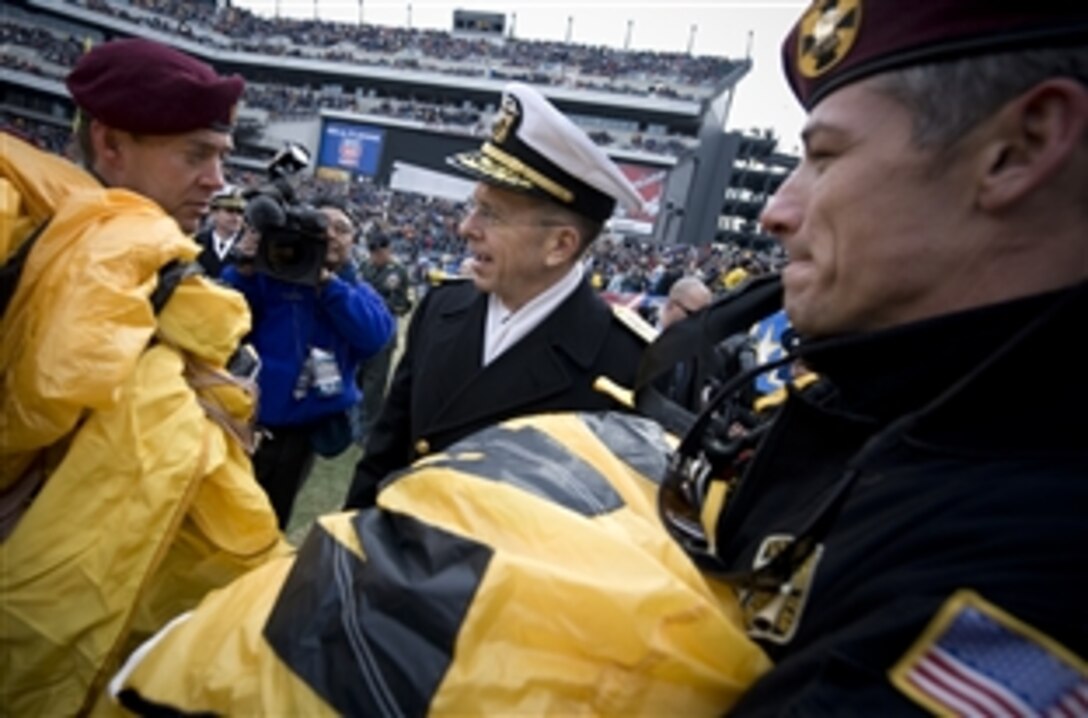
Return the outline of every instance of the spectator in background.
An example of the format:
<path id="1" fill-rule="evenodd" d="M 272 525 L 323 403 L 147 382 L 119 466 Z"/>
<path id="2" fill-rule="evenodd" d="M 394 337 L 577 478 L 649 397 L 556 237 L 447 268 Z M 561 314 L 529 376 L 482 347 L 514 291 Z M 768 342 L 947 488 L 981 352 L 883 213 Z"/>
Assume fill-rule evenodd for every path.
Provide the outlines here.
<path id="1" fill-rule="evenodd" d="M 651 293 L 658 296 L 667 296 L 675 282 L 682 278 L 685 274 L 683 263 L 679 258 L 675 257 L 661 259 L 655 268 L 656 278 L 653 283 L 651 289 Z"/>
<path id="2" fill-rule="evenodd" d="M 379 483 L 387 474 L 480 428 L 511 417 L 548 410 L 620 408 L 623 404 L 594 386 L 600 376 L 632 388 L 646 338 L 611 312 L 583 275 L 582 258 L 619 201 L 632 208 L 642 205 L 638 192 L 606 154 L 538 92 L 525 84 L 513 83 L 506 88 L 492 135 L 480 150 L 450 157 L 453 167 L 479 180 L 474 193 L 474 205 L 459 228 L 475 258 L 472 281 L 453 282 L 430 290 L 413 316 L 406 344 L 382 412 L 369 437 L 347 500 L 349 507 L 374 504 Z"/>
<path id="3" fill-rule="evenodd" d="M 702 280 L 694 276 L 685 276 L 673 283 L 670 289 L 665 303 L 661 311 L 660 322 L 661 331 L 667 329 L 670 325 L 699 311 L 709 304 L 713 297 L 712 293 Z"/>
<path id="4" fill-rule="evenodd" d="M 233 261 L 234 246 L 243 234 L 243 215 L 245 208 L 245 201 L 238 189 L 230 188 L 218 192 L 211 200 L 210 220 L 207 226 L 196 234 L 194 239 L 202 247 L 197 259 L 208 276 L 218 278 L 225 267 Z"/>
<path id="5" fill-rule="evenodd" d="M 361 268 L 361 277 L 380 294 L 390 312 L 397 318 L 406 316 L 413 306 L 407 270 L 393 258 L 389 238 L 386 234 L 377 231 L 368 241 L 369 256 Z M 359 382 L 363 392 L 361 425 L 360 436 L 356 438 L 362 443 L 375 423 L 380 412 L 387 388 L 392 359 L 398 345 L 399 332 L 394 331 L 390 339 L 382 349 L 363 363 L 359 375 Z"/>
<path id="6" fill-rule="evenodd" d="M 738 265 L 732 267 L 722 275 L 721 282 L 725 290 L 730 291 L 734 290 L 750 277 L 750 272 L 743 266 Z"/>
<path id="7" fill-rule="evenodd" d="M 340 200 L 319 197 L 313 205 L 327 217 L 328 246 L 316 287 L 290 282 L 267 273 L 256 272 L 253 262 L 261 237 L 251 229 L 239 247 L 241 258 L 223 272 L 223 280 L 243 293 L 253 313 L 252 341 L 262 361 L 258 422 L 265 434 L 253 459 L 257 480 L 269 495 L 281 528 L 287 527 L 295 499 L 311 470 L 317 454 L 332 456 L 342 452 L 352 442 L 350 411 L 361 401 L 355 378 L 360 363 L 381 350 L 394 334 L 394 321 L 381 297 L 368 285 L 357 281 L 348 267 L 356 228 Z"/>

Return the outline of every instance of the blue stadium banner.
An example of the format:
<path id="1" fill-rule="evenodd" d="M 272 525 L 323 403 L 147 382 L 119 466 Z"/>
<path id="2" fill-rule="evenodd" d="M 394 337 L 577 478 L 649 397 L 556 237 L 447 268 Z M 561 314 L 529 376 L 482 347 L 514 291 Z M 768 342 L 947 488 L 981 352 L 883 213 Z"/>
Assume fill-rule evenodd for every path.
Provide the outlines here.
<path id="1" fill-rule="evenodd" d="M 318 158 L 318 168 L 336 168 L 348 171 L 355 175 L 372 177 L 377 173 L 385 136 L 385 131 L 374 126 L 360 123 L 330 120 L 325 122 L 322 129 L 320 147 Z"/>

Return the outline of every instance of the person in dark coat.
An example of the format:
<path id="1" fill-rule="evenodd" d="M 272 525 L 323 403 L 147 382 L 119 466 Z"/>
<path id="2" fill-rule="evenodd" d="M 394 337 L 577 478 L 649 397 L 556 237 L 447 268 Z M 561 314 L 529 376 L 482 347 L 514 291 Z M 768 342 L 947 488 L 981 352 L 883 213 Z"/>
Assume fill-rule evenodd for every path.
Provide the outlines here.
<path id="1" fill-rule="evenodd" d="M 413 306 L 407 270 L 393 257 L 388 234 L 376 233 L 367 242 L 369 257 L 360 269 L 361 278 L 368 283 L 381 295 L 391 313 L 398 319 L 407 315 Z M 393 360 L 399 341 L 398 333 L 394 332 L 389 342 L 376 354 L 367 360 L 360 368 L 358 379 L 363 391 L 361 410 L 360 444 L 376 422 L 383 404 Z"/>
<path id="2" fill-rule="evenodd" d="M 245 201 L 238 189 L 224 189 L 212 197 L 210 208 L 210 221 L 207 226 L 195 235 L 194 239 L 202 247 L 197 259 L 207 275 L 214 278 L 219 278 L 224 268 L 234 262 L 236 242 L 242 238 Z"/>
<path id="3" fill-rule="evenodd" d="M 388 475 L 482 427 L 520 415 L 555 410 L 622 408 L 617 392 L 601 391 L 600 377 L 610 380 L 613 386 L 632 388 L 647 335 L 638 334 L 638 320 L 617 316 L 590 286 L 580 261 L 619 201 L 630 209 L 641 205 L 640 195 L 611 159 L 537 91 L 519 82 L 505 88 L 501 109 L 490 137 L 479 150 L 455 155 L 448 160 L 454 168 L 478 180 L 470 210 L 459 227 L 473 259 L 472 281 L 448 283 L 429 292 L 417 308 L 381 414 L 368 439 L 347 498 L 349 508 L 373 505 L 380 482 Z"/>
<path id="4" fill-rule="evenodd" d="M 780 365 L 801 361 L 818 377 L 811 389 L 792 388 L 754 449 L 723 433 L 710 408 L 683 441 L 659 496 L 664 524 L 703 569 L 737 588 L 746 631 L 766 650 L 774 665 L 732 710 L 730 716 L 1088 715 L 1088 574 L 1078 547 L 1088 545 L 1088 433 L 1075 413 L 1088 402 L 1081 359 L 1070 343 L 1088 315 L 1088 9 L 1047 3 L 942 0 L 906 7 L 892 0 L 812 2 L 782 46 L 787 77 L 807 113 L 804 159 L 765 207 L 761 222 L 790 255 L 781 277 L 783 304 L 798 339 Z M 771 367 L 763 363 L 733 377 L 714 407 Z"/>

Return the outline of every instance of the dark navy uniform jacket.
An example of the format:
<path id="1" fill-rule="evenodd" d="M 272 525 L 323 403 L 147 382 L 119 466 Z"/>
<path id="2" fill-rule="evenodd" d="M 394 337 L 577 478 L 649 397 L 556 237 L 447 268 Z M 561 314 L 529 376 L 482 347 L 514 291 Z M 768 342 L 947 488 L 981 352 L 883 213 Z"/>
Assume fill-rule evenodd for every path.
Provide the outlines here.
<path id="1" fill-rule="evenodd" d="M 215 251 L 214 228 L 208 227 L 194 235 L 194 239 L 202 248 L 197 259 L 207 275 L 213 278 L 219 278 L 225 268 L 233 264 L 236 258 L 233 250 L 234 244 L 241 236 L 240 230 L 232 240 L 231 248 L 225 257 L 221 258 Z"/>
<path id="2" fill-rule="evenodd" d="M 646 340 L 619 320 L 586 280 L 539 325 L 485 368 L 482 364 L 487 297 L 469 281 L 450 282 L 429 291 L 413 315 L 403 355 L 395 371 L 381 415 L 372 432 L 348 496 L 347 507 L 371 505 L 378 484 L 386 475 L 479 429 L 515 416 L 558 410 L 606 410 L 623 408 L 615 399 L 593 387 L 595 380 L 602 375 L 623 387 L 632 388 Z"/>
<path id="3" fill-rule="evenodd" d="M 738 704 L 735 715 L 911 715 L 924 710 L 890 679 L 892 669 L 914 665 L 906 658 L 912 647 L 927 649 L 926 629 L 953 595 L 966 588 L 1030 627 L 1029 639 L 1012 638 L 1006 652 L 1025 655 L 1052 640 L 1083 661 L 1088 654 L 1088 433 L 1082 414 L 1088 398 L 1084 358 L 1073 342 L 1088 317 L 1088 284 L 1074 290 L 1023 300 L 858 337 L 835 340 L 809 354 L 806 361 L 836 388 L 832 399 L 819 405 L 798 395 L 788 400 L 718 522 L 718 552 L 729 570 L 749 569 L 803 529 L 853 465 L 859 471 L 809 560 L 795 573 L 789 598 L 778 602 L 756 592 L 743 593 L 749 629 L 777 664 Z M 938 634 L 975 652 L 983 673 L 1010 658 L 950 634 Z M 1004 679 L 1016 684 L 1024 674 L 1018 669 Z"/>

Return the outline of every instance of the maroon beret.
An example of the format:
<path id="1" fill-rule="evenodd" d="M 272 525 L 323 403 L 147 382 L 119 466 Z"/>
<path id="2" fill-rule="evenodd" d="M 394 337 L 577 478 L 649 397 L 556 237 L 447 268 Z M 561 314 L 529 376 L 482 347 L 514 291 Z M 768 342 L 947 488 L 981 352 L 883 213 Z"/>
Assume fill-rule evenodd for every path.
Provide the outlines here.
<path id="1" fill-rule="evenodd" d="M 92 117 L 107 125 L 134 133 L 155 135 L 178 134 L 199 129 L 212 129 L 229 132 L 233 124 L 237 103 L 244 88 L 244 80 L 237 75 L 226 77 L 218 75 L 212 67 L 174 48 L 145 39 L 137 38 L 110 41 L 95 47 L 81 57 L 67 78 L 66 84 L 77 105 Z"/>
<path id="2" fill-rule="evenodd" d="M 1010 50 L 1088 42 L 1088 4 L 1081 0 L 929 0 L 907 3 L 900 0 L 814 0 L 783 43 L 782 52 L 786 75 L 796 96 L 807 110 L 812 108 L 832 90 L 864 77 L 896 68 Z"/>

